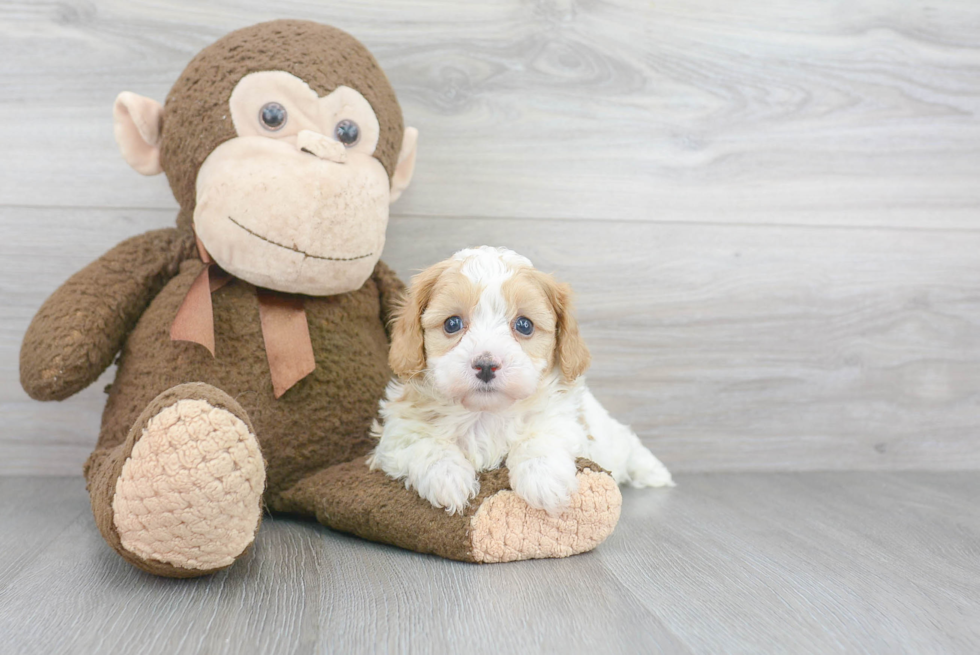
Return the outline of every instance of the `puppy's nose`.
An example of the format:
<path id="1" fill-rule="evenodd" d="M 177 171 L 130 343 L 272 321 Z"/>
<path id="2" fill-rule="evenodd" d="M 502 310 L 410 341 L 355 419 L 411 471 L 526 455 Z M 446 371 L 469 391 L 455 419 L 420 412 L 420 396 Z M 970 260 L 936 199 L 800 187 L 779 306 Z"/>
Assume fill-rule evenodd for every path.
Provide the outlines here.
<path id="1" fill-rule="evenodd" d="M 495 376 L 495 371 L 499 369 L 499 366 L 490 359 L 482 358 L 473 363 L 473 368 L 478 371 L 475 376 L 485 383 L 489 383 Z"/>

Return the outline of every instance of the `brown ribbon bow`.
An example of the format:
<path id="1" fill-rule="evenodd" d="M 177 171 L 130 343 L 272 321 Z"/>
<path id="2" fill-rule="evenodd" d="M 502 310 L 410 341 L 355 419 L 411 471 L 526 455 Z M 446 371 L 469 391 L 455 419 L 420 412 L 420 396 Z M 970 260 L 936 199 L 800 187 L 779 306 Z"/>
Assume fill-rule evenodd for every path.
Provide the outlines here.
<path id="1" fill-rule="evenodd" d="M 304 304 L 301 296 L 256 287 L 262 333 L 271 375 L 275 397 L 279 398 L 297 382 L 315 370 L 315 361 Z M 215 357 L 215 345 L 212 302 L 211 295 L 232 280 L 234 276 L 219 268 L 198 239 L 197 244 L 200 256 L 205 266 L 190 287 L 177 313 L 171 328 L 171 340 L 193 342 L 202 345 Z"/>

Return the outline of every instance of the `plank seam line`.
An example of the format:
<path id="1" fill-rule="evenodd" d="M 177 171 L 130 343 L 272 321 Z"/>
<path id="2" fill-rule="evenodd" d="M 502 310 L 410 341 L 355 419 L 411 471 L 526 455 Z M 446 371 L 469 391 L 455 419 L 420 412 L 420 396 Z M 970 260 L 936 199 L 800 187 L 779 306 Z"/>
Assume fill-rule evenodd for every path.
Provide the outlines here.
<path id="1" fill-rule="evenodd" d="M 956 234 L 973 234 L 980 233 L 980 228 L 955 227 L 899 226 L 868 224 L 845 225 L 839 224 L 829 224 L 766 222 L 685 221 L 677 220 L 613 218 L 572 217 L 544 216 L 540 217 L 473 215 L 445 215 L 402 213 L 392 213 L 389 219 L 398 220 L 425 219 L 455 221 L 466 220 L 489 221 L 507 220 L 572 223 L 576 222 L 609 224 L 614 223 L 646 225 L 681 226 L 733 227 L 744 228 L 781 228 L 807 230 L 834 230 L 945 233 Z M 0 209 L 18 209 L 44 211 L 56 210 L 67 211 L 168 212 L 176 214 L 178 208 L 118 206 L 30 205 L 0 203 Z"/>

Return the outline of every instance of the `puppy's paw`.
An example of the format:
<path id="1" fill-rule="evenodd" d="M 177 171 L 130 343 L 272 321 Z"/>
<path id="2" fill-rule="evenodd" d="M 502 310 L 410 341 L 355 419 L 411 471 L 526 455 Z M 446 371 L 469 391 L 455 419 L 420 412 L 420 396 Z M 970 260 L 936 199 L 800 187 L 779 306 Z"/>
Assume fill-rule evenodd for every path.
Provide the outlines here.
<path id="1" fill-rule="evenodd" d="M 627 468 L 630 485 L 634 487 L 669 487 L 676 486 L 669 471 L 647 448 L 636 448 L 633 453 Z"/>
<path id="2" fill-rule="evenodd" d="M 553 456 L 555 457 L 538 457 L 515 463 L 508 462 L 511 486 L 515 493 L 532 507 L 545 510 L 551 515 L 556 515 L 569 506 L 570 496 L 578 490 L 577 468 L 573 459 L 569 457 Z"/>
<path id="3" fill-rule="evenodd" d="M 421 475 L 414 485 L 419 494 L 435 507 L 444 508 L 449 514 L 463 513 L 470 500 L 478 494 L 480 486 L 475 469 L 470 462 L 461 457 L 445 457 L 438 460 Z"/>

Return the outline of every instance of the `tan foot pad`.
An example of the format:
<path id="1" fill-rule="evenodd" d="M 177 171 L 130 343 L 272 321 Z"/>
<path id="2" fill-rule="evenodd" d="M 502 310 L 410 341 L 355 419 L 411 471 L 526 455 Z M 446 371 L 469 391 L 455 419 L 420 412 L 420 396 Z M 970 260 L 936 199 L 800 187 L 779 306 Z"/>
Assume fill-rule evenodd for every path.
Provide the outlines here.
<path id="1" fill-rule="evenodd" d="M 115 526 L 125 549 L 145 559 L 163 562 L 185 569 L 212 570 L 230 565 L 252 543 L 261 515 L 261 498 L 265 482 L 265 468 L 256 439 L 242 420 L 230 412 L 198 399 L 182 399 L 160 411 L 150 419 L 124 465 L 117 482 L 112 506 Z"/>
<path id="2" fill-rule="evenodd" d="M 564 557 L 592 550 L 611 534 L 619 519 L 622 503 L 622 497 L 618 486 L 609 474 L 595 472 L 587 468 L 578 473 L 579 491 L 572 497 L 570 507 L 558 516 L 552 517 L 544 511 L 531 508 L 512 490 L 500 491 L 485 501 L 471 518 L 471 533 L 472 553 L 475 561 L 485 563 L 508 562 L 527 559 Z"/>

